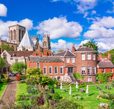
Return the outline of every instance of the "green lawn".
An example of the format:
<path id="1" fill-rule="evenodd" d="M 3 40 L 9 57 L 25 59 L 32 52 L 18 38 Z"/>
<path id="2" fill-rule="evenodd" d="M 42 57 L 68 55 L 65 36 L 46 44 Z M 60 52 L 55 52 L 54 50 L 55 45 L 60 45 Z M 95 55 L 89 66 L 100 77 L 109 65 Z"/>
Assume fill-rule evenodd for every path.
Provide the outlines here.
<path id="1" fill-rule="evenodd" d="M 109 101 L 105 99 L 97 99 L 98 93 L 99 95 L 99 90 L 97 89 L 95 85 L 90 85 L 89 88 L 89 95 L 85 94 L 87 93 L 82 93 L 77 90 L 76 91 L 75 85 L 72 85 L 72 95 L 69 95 L 69 85 L 65 85 L 61 91 L 60 88 L 56 89 L 55 88 L 55 92 L 58 92 L 63 98 L 71 100 L 78 103 L 84 107 L 84 109 L 97 109 L 100 102 L 101 103 L 109 103 Z M 18 98 L 20 96 L 18 95 L 27 94 L 27 87 L 26 83 L 19 83 L 17 89 L 16 97 Z M 101 84 L 97 85 L 100 86 L 104 91 L 113 93 L 114 95 L 114 88 L 110 89 L 112 90 L 105 89 L 105 84 Z M 78 95 L 80 96 L 84 99 L 77 99 L 76 97 Z M 85 89 L 87 88 L 85 87 L 84 87 Z"/>
<path id="2" fill-rule="evenodd" d="M 3 94 L 7 86 L 7 83 L 0 83 L 0 99 Z"/>
<path id="3" fill-rule="evenodd" d="M 20 83 L 22 82 L 18 83 L 17 88 L 16 95 L 16 99 L 18 99 L 20 95 L 24 95 L 27 94 L 27 87 L 26 83 Z"/>
<path id="4" fill-rule="evenodd" d="M 69 99 L 73 101 L 75 101 L 80 104 L 85 108 L 83 109 L 97 109 L 100 102 L 101 103 L 108 103 L 109 101 L 105 99 L 102 99 L 98 100 L 97 97 L 99 93 L 99 91 L 96 87 L 95 85 L 89 86 L 89 95 L 87 95 L 86 93 L 78 92 L 80 91 L 76 90 L 75 85 L 72 85 L 72 95 L 69 95 L 69 86 L 63 86 L 63 89 L 62 90 L 58 89 L 56 89 L 56 93 L 57 92 L 63 97 L 67 99 Z M 108 92 L 114 93 L 114 89 L 108 90 L 105 89 L 105 85 L 101 84 L 102 85 L 99 85 L 102 89 Z M 76 97 L 77 95 L 81 97 L 83 98 L 81 99 L 77 99 Z"/>

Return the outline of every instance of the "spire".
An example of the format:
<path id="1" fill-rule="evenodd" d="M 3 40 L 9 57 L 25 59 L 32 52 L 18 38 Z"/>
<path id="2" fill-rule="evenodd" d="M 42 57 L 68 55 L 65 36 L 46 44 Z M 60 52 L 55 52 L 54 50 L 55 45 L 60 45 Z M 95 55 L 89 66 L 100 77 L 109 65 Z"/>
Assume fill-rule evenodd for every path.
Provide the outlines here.
<path id="1" fill-rule="evenodd" d="M 18 47 L 18 51 L 22 50 L 20 51 L 22 51 L 24 47 L 25 50 L 32 51 L 34 50 L 34 44 L 30 38 L 28 34 L 27 29 L 23 37 L 23 38 L 20 43 Z"/>

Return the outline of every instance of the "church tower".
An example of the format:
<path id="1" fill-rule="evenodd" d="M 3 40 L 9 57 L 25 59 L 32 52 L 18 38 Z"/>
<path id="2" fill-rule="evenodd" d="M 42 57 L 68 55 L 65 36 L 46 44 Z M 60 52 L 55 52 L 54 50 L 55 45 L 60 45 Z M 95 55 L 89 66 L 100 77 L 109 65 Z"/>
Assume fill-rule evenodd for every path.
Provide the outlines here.
<path id="1" fill-rule="evenodd" d="M 9 42 L 12 43 L 19 44 L 21 41 L 25 33 L 26 29 L 25 27 L 21 26 L 18 24 L 17 25 L 9 26 Z"/>
<path id="2" fill-rule="evenodd" d="M 49 49 L 50 51 L 51 47 L 50 42 L 50 38 L 49 34 L 44 34 L 43 39 L 43 48 L 45 49 Z"/>

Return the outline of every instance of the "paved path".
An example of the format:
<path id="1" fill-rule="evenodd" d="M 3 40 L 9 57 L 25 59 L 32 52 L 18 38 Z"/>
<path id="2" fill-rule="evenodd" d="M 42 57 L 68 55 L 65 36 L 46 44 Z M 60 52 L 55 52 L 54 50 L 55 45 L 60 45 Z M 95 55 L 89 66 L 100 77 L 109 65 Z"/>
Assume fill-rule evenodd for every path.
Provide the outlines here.
<path id="1" fill-rule="evenodd" d="M 17 83 L 17 81 L 13 81 L 9 83 L 1 99 L 0 108 L 1 109 L 10 109 L 10 106 L 15 102 L 15 98 Z"/>

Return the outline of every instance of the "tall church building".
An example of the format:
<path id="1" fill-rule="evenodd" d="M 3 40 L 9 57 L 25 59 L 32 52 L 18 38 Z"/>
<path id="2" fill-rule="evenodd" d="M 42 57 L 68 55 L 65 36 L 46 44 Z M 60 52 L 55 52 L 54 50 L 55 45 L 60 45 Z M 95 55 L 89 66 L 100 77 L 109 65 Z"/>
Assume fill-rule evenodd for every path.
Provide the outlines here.
<path id="1" fill-rule="evenodd" d="M 21 26 L 18 24 L 10 26 L 9 27 L 9 42 L 12 43 L 19 44 L 21 41 L 25 33 L 26 29 L 25 27 Z"/>
<path id="2" fill-rule="evenodd" d="M 43 48 L 46 49 L 50 50 L 51 49 L 50 40 L 50 36 L 48 34 L 44 34 L 43 39 L 43 43 L 42 41 L 43 45 Z"/>

